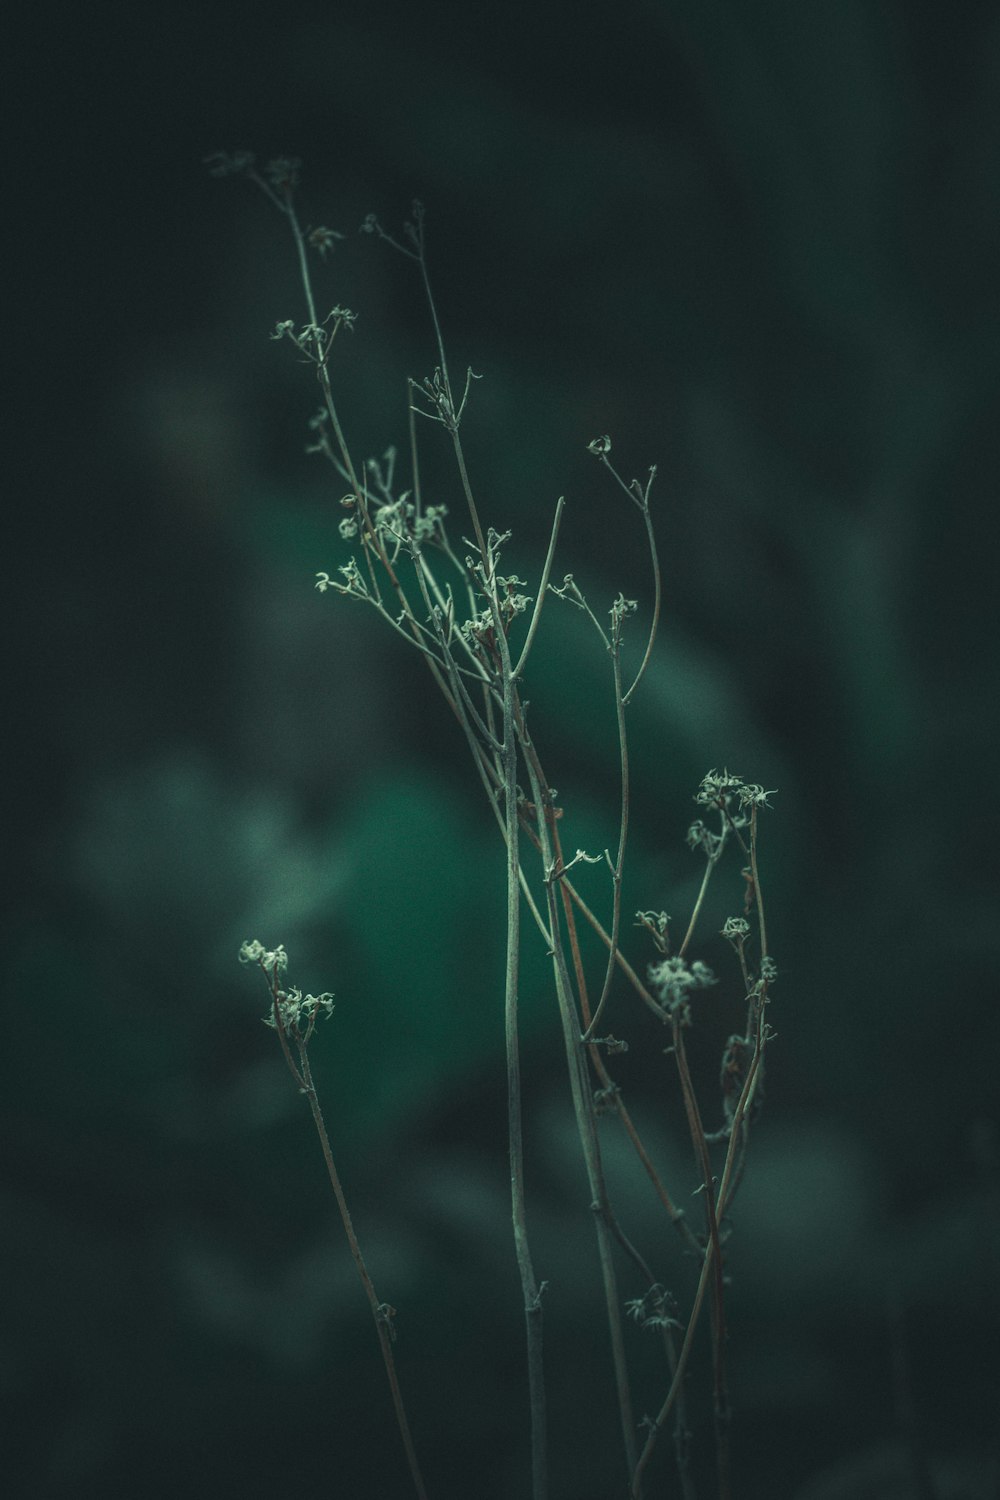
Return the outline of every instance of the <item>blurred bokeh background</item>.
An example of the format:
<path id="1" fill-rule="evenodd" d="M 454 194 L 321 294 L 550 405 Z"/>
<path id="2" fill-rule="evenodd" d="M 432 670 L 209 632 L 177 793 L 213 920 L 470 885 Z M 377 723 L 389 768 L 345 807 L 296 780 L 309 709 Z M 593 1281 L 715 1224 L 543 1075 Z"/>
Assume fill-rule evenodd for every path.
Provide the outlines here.
<path id="1" fill-rule="evenodd" d="M 651 591 L 638 517 L 585 450 L 603 432 L 626 479 L 658 466 L 654 500 L 666 595 L 659 646 L 632 715 L 633 825 L 624 907 L 688 912 L 699 870 L 684 841 L 700 776 L 723 764 L 778 791 L 761 833 L 776 986 L 766 1105 L 734 1216 L 730 1258 L 734 1470 L 740 1499 L 998 1494 L 998 899 L 992 861 L 1000 300 L 997 295 L 1000 17 L 992 3 L 629 0 L 607 13 L 569 5 L 261 2 L 38 9 L 15 40 L 7 204 L 27 251 L 9 289 L 7 718 L 0 1381 L 6 1493 L 21 1496 L 407 1496 L 376 1346 L 304 1108 L 263 1025 L 264 990 L 235 959 L 242 938 L 286 945 L 296 983 L 338 995 L 313 1052 L 339 1162 L 379 1291 L 399 1309 L 397 1359 L 434 1500 L 519 1500 L 528 1493 L 522 1326 L 510 1232 L 503 1101 L 501 848 L 459 736 L 412 652 L 359 606 L 313 589 L 314 573 L 346 561 L 336 483 L 304 450 L 318 396 L 311 372 L 269 330 L 304 313 L 288 226 L 246 182 L 211 180 L 201 160 L 219 148 L 302 157 L 301 215 L 346 234 L 317 284 L 360 316 L 338 352 L 342 414 L 358 456 L 406 445 L 406 377 L 429 374 L 435 355 L 414 266 L 355 230 L 369 211 L 397 231 L 416 196 L 426 204 L 431 268 L 452 365 L 480 373 L 463 430 L 479 500 L 522 578 L 537 578 L 557 495 L 567 502 L 555 577 L 572 570 L 599 612 L 622 590 L 648 612 Z M 624 1494 L 593 1238 L 544 956 L 528 930 L 523 993 L 530 1219 L 546 1300 L 554 1500 L 611 1500 Z M 526 689 L 569 849 L 614 847 L 618 791 L 608 662 L 575 613 L 551 601 Z M 615 1073 L 679 1200 L 698 1187 L 663 1035 L 621 990 L 608 1025 L 632 1044 Z M 735 976 L 713 932 L 741 898 L 734 866 L 696 950 L 725 980 L 699 1010 L 691 1043 L 710 1125 L 718 1114 L 717 1059 L 739 1005 Z M 629 1232 L 684 1307 L 695 1273 L 608 1122 L 606 1143 Z M 698 1494 L 713 1495 L 705 1341 L 689 1377 Z M 423 430 L 425 483 L 463 532 L 459 491 L 438 429 Z M 655 1411 L 664 1389 L 649 1336 L 635 1330 L 637 1411 Z M 666 1442 L 651 1494 L 676 1494 Z M 631 928 L 625 942 L 638 968 L 652 955 Z M 606 877 L 580 877 L 607 911 Z"/>

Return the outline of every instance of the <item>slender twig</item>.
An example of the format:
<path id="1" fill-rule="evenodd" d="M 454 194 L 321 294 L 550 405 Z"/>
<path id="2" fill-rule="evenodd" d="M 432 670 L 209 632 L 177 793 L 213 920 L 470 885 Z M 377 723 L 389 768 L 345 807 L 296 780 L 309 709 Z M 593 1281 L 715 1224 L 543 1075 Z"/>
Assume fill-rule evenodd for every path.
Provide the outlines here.
<path id="1" fill-rule="evenodd" d="M 682 1347 L 678 1359 L 678 1366 L 659 1412 L 652 1423 L 633 1478 L 633 1495 L 652 1454 L 658 1436 L 679 1395 L 704 1297 L 714 1273 L 715 1247 L 711 1241 L 707 1245 Z M 756 1087 L 760 1057 L 768 1036 L 765 1028 L 761 1034 L 761 1046 L 750 1067 L 734 1115 L 734 1122 L 741 1121 L 752 1100 Z M 736 1131 L 731 1136 L 726 1163 L 720 1182 L 717 1198 L 721 1219 L 730 1200 L 730 1179 L 736 1147 Z"/>
<path id="2" fill-rule="evenodd" d="M 556 905 L 556 865 L 549 832 L 554 813 L 551 795 L 523 720 L 519 730 L 537 814 L 537 828 L 545 872 L 549 924 L 553 940 L 551 956 L 575 1117 L 592 1198 L 612 1355 L 626 1463 L 630 1475 L 636 1464 L 635 1429 L 615 1270 L 611 1250 L 610 1212 L 594 1115 L 593 1099 L 583 1067 L 580 1021 L 574 1007 Z"/>
<path id="3" fill-rule="evenodd" d="M 620 762 L 620 824 L 618 849 L 612 872 L 613 901 L 611 934 L 604 981 L 596 1009 L 583 1037 L 583 1042 L 590 1042 L 598 1026 L 610 993 L 618 950 L 620 929 L 622 876 L 629 822 L 630 802 L 630 772 L 621 669 L 621 632 L 625 602 L 620 601 L 622 607 L 615 606 L 611 650 Z"/>
<path id="4" fill-rule="evenodd" d="M 557 502 L 549 543 L 526 639 L 516 665 L 511 671 L 515 681 L 521 677 L 531 649 L 540 620 L 541 612 L 546 596 L 564 505 L 564 499 L 561 495 Z"/>
<path id="5" fill-rule="evenodd" d="M 391 1391 L 396 1417 L 415 1490 L 421 1500 L 428 1499 L 415 1450 L 397 1376 L 391 1343 L 395 1335 L 391 1320 L 396 1311 L 387 1304 L 379 1300 L 360 1249 L 334 1160 L 323 1116 L 307 1059 L 303 1052 L 303 1071 L 305 1079 L 305 1092 L 320 1141 L 325 1163 L 353 1258 L 370 1304 Z"/>
<path id="6" fill-rule="evenodd" d="M 685 935 L 678 950 L 678 956 L 684 957 L 692 940 L 697 922 L 703 906 L 709 882 L 723 852 L 725 836 L 725 829 L 714 851 L 707 854 L 705 870 Z"/>
<path id="7" fill-rule="evenodd" d="M 632 1120 L 620 1091 L 611 1076 L 599 1046 L 591 1042 L 588 1048 L 590 1059 L 605 1095 L 620 1120 L 653 1187 L 674 1226 L 685 1241 L 687 1248 L 700 1256 L 701 1248 L 686 1221 L 685 1212 L 674 1203 L 647 1151 Z M 573 908 L 573 899 L 581 900 L 565 877 L 559 882 L 564 914 L 583 1020 L 587 1031 L 591 1031 L 590 1009 Z M 552 830 L 553 846 L 560 866 L 563 862 L 558 825 L 554 823 Z M 623 960 L 619 951 L 618 960 Z"/>
<path id="8" fill-rule="evenodd" d="M 768 957 L 767 935 L 762 892 L 759 877 L 757 863 L 757 821 L 758 807 L 755 803 L 751 808 L 750 860 L 756 901 L 761 954 L 762 961 Z"/>
<path id="9" fill-rule="evenodd" d="M 650 494 L 657 471 L 656 464 L 650 467 L 644 488 L 637 479 L 628 484 L 624 481 L 607 456 L 611 448 L 610 438 L 604 437 L 589 444 L 589 451 L 595 454 L 623 491 L 642 513 L 646 530 L 654 583 L 654 605 L 647 643 L 643 657 L 635 678 L 623 698 L 624 704 L 628 704 L 646 672 L 653 650 L 658 629 L 662 600 L 662 578 L 654 529 L 652 525 L 650 506 Z"/>
<path id="10" fill-rule="evenodd" d="M 541 1292 L 533 1268 L 528 1240 L 524 1190 L 522 1114 L 518 1028 L 518 971 L 520 948 L 520 912 L 517 793 L 517 744 L 514 732 L 513 701 L 514 685 L 510 675 L 510 660 L 507 654 L 504 661 L 504 740 L 503 747 L 506 817 L 508 915 L 505 987 L 505 1038 L 508 1084 L 508 1123 L 514 1240 L 522 1287 L 527 1338 L 532 1461 L 532 1493 L 535 1500 L 544 1500 L 548 1492 L 546 1406 L 543 1365 Z"/>
<path id="11" fill-rule="evenodd" d="M 715 1186 L 707 1140 L 689 1069 L 680 1014 L 675 1012 L 673 1026 L 673 1053 L 676 1061 L 691 1138 L 702 1175 L 703 1198 L 708 1235 L 706 1259 L 713 1269 L 710 1282 L 715 1425 L 720 1500 L 729 1500 L 728 1436 L 729 1411 L 725 1353 L 727 1340 L 722 1256 Z"/>
<path id="12" fill-rule="evenodd" d="M 507 937 L 505 983 L 505 1044 L 507 1067 L 508 1127 L 514 1243 L 523 1296 L 527 1344 L 533 1500 L 546 1500 L 548 1489 L 547 1464 L 547 1429 L 542 1340 L 542 1290 L 535 1275 L 527 1231 L 523 1157 L 523 1132 L 518 1025 L 518 997 L 520 950 L 520 894 L 519 823 L 517 800 L 517 740 L 515 728 L 516 685 L 497 585 L 495 546 L 484 535 L 471 485 L 458 428 L 461 415 L 454 407 L 441 331 L 426 266 L 423 237 L 423 218 L 421 210 L 415 212 L 415 238 L 424 288 L 437 339 L 445 397 L 442 416 L 448 428 L 482 564 L 483 585 L 493 618 L 494 637 L 501 667 L 503 793 L 505 801 L 505 840 L 507 851 Z"/>
<path id="13" fill-rule="evenodd" d="M 282 1008 L 283 995 L 279 987 L 278 960 L 274 958 L 269 970 L 261 956 L 257 960 L 271 994 L 271 1019 L 278 1036 L 285 1060 L 300 1092 L 306 1096 L 352 1257 L 369 1303 L 385 1367 L 397 1423 L 414 1487 L 419 1500 L 427 1500 L 427 1494 L 413 1442 L 400 1388 L 392 1348 L 395 1332 L 392 1325 L 395 1309 L 379 1298 L 360 1247 L 333 1154 L 309 1060 L 308 1045 L 314 1029 L 317 1006 L 315 1002 L 304 1033 L 301 1028 L 299 1018 L 287 1021 Z M 294 1042 L 298 1056 L 298 1064 L 292 1057 L 289 1040 Z"/>
<path id="14" fill-rule="evenodd" d="M 647 484 L 642 496 L 641 508 L 646 529 L 654 582 L 654 602 L 651 623 L 646 648 L 639 668 L 631 685 L 623 697 L 623 703 L 627 706 L 643 678 L 650 662 L 658 630 L 662 604 L 662 579 L 654 528 L 652 524 L 649 502 L 649 492 L 657 470 L 654 465 L 650 470 Z"/>

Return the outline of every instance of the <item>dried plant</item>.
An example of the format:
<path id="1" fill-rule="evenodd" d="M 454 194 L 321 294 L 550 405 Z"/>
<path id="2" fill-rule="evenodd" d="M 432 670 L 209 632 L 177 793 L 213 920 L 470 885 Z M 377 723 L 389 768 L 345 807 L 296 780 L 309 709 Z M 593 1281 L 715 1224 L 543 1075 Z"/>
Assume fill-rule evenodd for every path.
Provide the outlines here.
<path id="1" fill-rule="evenodd" d="M 504 850 L 507 884 L 504 1007 L 513 1234 L 525 1319 L 533 1500 L 548 1495 L 546 1388 L 543 1354 L 543 1292 L 532 1253 L 524 1182 L 518 1005 L 523 913 L 550 956 L 579 1145 L 587 1175 L 617 1397 L 624 1482 L 631 1500 L 639 1500 L 658 1441 L 670 1423 L 681 1494 L 694 1496 L 684 1379 L 703 1307 L 709 1305 L 718 1496 L 731 1496 L 725 1262 L 729 1212 L 744 1171 L 752 1121 L 762 1098 L 764 1053 L 773 1035 L 765 1017 L 776 970 L 769 950 L 758 858 L 758 816 L 771 793 L 724 770 L 705 775 L 694 799 L 704 813 L 688 829 L 687 842 L 705 860 L 701 887 L 680 943 L 674 944 L 664 912 L 635 913 L 650 956 L 636 968 L 623 951 L 622 883 L 631 815 L 627 713 L 653 655 L 661 607 L 661 573 L 650 507 L 655 465 L 643 480 L 625 480 L 613 464 L 607 435 L 587 447 L 637 513 L 648 545 L 652 591 L 646 647 L 631 682 L 623 671 L 623 637 L 639 606 L 620 594 L 602 616 L 569 574 L 556 586 L 550 579 L 564 505 L 556 502 L 547 553 L 534 591 L 503 562 L 511 536 L 482 518 L 460 431 L 476 377 L 471 369 L 453 383 L 428 272 L 424 210 L 418 202 L 398 239 L 370 215 L 360 228 L 414 263 L 427 302 L 437 354 L 431 375 L 409 381 L 409 470 L 406 488 L 399 487 L 395 449 L 358 463 L 337 412 L 334 345 L 342 329 L 354 329 L 355 314 L 340 304 L 318 313 L 309 252 L 324 258 L 344 236 L 323 226 L 303 231 L 296 208 L 299 162 L 281 157 L 259 168 L 250 153 L 216 154 L 206 162 L 215 176 L 243 176 L 261 189 L 291 227 L 308 317 L 278 322 L 271 337 L 288 340 L 313 367 L 322 394 L 310 448 L 331 467 L 342 493 L 341 537 L 356 549 L 349 560 L 317 575 L 317 585 L 372 608 L 421 660 L 462 731 Z M 560 833 L 563 813 L 529 726 L 522 685 L 549 595 L 583 611 L 608 654 L 619 747 L 620 824 L 615 852 L 564 854 Z M 703 1226 L 695 1230 L 661 1178 L 608 1064 L 627 1044 L 603 1028 L 617 979 L 666 1029 L 697 1165 Z M 260 968 L 269 990 L 269 1015 L 290 1072 L 308 1100 L 350 1247 L 371 1308 L 414 1489 L 426 1495 L 392 1354 L 395 1310 L 377 1297 L 351 1222 L 307 1056 L 318 1013 L 332 1010 L 332 996 L 311 997 L 282 984 L 285 950 L 245 942 L 239 958 Z M 721 1045 L 721 1128 L 706 1132 L 687 1057 L 686 1034 L 698 1014 L 700 992 L 717 981 L 706 964 L 690 956 L 709 883 L 729 848 L 739 852 L 743 882 L 740 911 L 721 930 L 735 954 L 745 998 L 745 1025 Z M 650 1264 L 664 1252 L 636 1248 L 618 1218 L 605 1174 L 598 1120 L 604 1114 L 617 1118 L 670 1225 L 700 1265 L 693 1301 L 683 1311 Z M 457 551 L 448 535 L 446 506 L 424 503 L 418 458 L 418 418 L 440 426 L 450 442 L 466 525 L 471 534 Z M 654 1415 L 635 1419 L 625 1316 L 654 1331 L 663 1346 L 663 1377 Z M 570 873 L 581 862 L 605 864 L 609 876 L 608 916 L 602 920 L 576 887 Z M 597 935 L 606 953 L 597 976 L 587 973 L 578 934 L 581 920 Z M 617 1280 L 624 1264 L 646 1289 L 640 1297 L 623 1302 Z"/>

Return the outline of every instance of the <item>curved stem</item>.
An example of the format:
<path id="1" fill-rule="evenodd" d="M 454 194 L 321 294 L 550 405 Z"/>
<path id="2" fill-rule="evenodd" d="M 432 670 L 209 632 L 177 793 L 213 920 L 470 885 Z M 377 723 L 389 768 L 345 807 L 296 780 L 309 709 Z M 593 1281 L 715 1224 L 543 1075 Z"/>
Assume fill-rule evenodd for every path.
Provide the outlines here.
<path id="1" fill-rule="evenodd" d="M 505 1039 L 508 1091 L 508 1131 L 511 1174 L 512 1214 L 515 1250 L 521 1280 L 527 1336 L 533 1500 L 544 1500 L 547 1495 L 547 1452 L 546 1407 L 543 1361 L 541 1290 L 535 1276 L 527 1234 L 523 1158 L 523 1130 L 518 1031 L 518 997 L 520 938 L 520 891 L 519 826 L 517 802 L 517 744 L 514 720 L 515 689 L 506 637 L 499 632 L 503 674 L 503 760 L 507 862 L 507 941 L 505 987 Z"/>
<path id="2" fill-rule="evenodd" d="M 352 1256 L 372 1313 L 385 1367 L 398 1428 L 418 1500 L 427 1500 L 427 1494 L 412 1438 L 392 1353 L 394 1308 L 379 1299 L 360 1247 L 334 1158 L 308 1056 L 308 1044 L 313 1032 L 315 1013 L 311 1016 L 306 1030 L 302 1033 L 296 1020 L 289 1029 L 279 1006 L 280 990 L 277 964 L 269 971 L 261 961 L 260 967 L 270 991 L 273 1021 L 287 1066 L 299 1089 L 307 1098 L 330 1181 Z M 298 1056 L 298 1064 L 294 1061 L 289 1044 L 289 1035 L 295 1043 Z"/>
<path id="3" fill-rule="evenodd" d="M 605 976 L 597 1007 L 583 1037 L 584 1043 L 589 1043 L 598 1025 L 610 993 L 618 951 L 620 929 L 622 876 L 629 822 L 630 802 L 630 780 L 628 746 L 624 711 L 625 701 L 622 692 L 620 619 L 613 634 L 612 653 L 616 715 L 620 756 L 621 798 L 619 844 L 612 873 L 613 885 L 612 925 Z"/>
<path id="4" fill-rule="evenodd" d="M 531 650 L 540 619 L 541 612 L 547 591 L 564 504 L 564 499 L 561 495 L 557 502 L 547 554 L 545 560 L 527 636 L 520 656 L 512 671 L 512 676 L 516 681 L 521 676 Z"/>
<path id="5" fill-rule="evenodd" d="M 636 1465 L 635 1429 L 616 1276 L 611 1248 L 613 1214 L 610 1208 L 595 1121 L 593 1099 L 585 1069 L 579 1017 L 575 1009 L 559 924 L 555 888 L 559 876 L 549 831 L 555 817 L 552 797 L 522 717 L 518 726 L 536 810 L 538 839 L 545 872 L 549 925 L 553 941 L 551 956 L 575 1117 L 591 1195 L 596 1229 L 625 1457 L 629 1476 Z"/>
<path id="6" fill-rule="evenodd" d="M 627 705 L 641 682 L 649 664 L 657 635 L 662 604 L 662 579 L 654 531 L 650 515 L 648 499 L 649 486 L 648 483 L 642 508 L 650 551 L 654 582 L 654 602 L 652 619 L 647 644 L 643 658 L 635 678 L 623 698 L 623 702 Z"/>
<path id="7" fill-rule="evenodd" d="M 398 1380 L 392 1349 L 392 1341 L 395 1336 L 391 1321 L 396 1311 L 379 1299 L 360 1248 L 334 1159 L 304 1046 L 300 1046 L 301 1069 L 305 1085 L 304 1089 L 314 1120 L 328 1174 L 354 1261 L 371 1309 L 388 1378 L 396 1419 L 416 1493 L 420 1500 L 428 1499 L 413 1442 Z"/>

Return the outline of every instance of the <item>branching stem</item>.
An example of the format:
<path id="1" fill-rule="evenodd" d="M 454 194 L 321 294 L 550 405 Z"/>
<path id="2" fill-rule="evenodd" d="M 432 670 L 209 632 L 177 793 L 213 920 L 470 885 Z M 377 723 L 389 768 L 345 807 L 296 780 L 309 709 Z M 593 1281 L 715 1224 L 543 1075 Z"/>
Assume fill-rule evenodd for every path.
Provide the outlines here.
<path id="1" fill-rule="evenodd" d="M 626 710 L 651 663 L 662 607 L 663 581 L 649 503 L 656 467 L 644 482 L 625 482 L 609 461 L 609 437 L 588 445 L 643 516 L 653 582 L 652 618 L 641 662 L 627 689 L 622 670 L 622 624 L 637 605 L 618 596 L 607 632 L 569 573 L 559 588 L 549 582 L 565 505 L 559 497 L 524 642 L 515 661 L 509 638 L 512 622 L 530 603 L 499 570 L 506 534 L 483 526 L 459 432 L 475 376 L 469 367 L 459 400 L 452 386 L 442 330 L 426 262 L 423 207 L 416 202 L 400 243 L 370 217 L 364 224 L 419 266 L 439 362 L 428 379 L 408 381 L 412 493 L 394 488 L 395 450 L 356 466 L 341 421 L 330 375 L 331 349 L 341 326 L 353 327 L 354 314 L 338 306 L 319 323 L 307 252 L 311 244 L 324 252 L 339 235 L 325 228 L 303 233 L 293 202 L 297 163 L 280 157 L 259 174 L 248 154 L 218 155 L 216 173 L 248 175 L 289 221 L 309 320 L 297 333 L 290 321 L 276 326 L 314 366 L 322 395 L 315 445 L 350 488 L 344 533 L 357 536 L 361 556 L 340 569 L 343 584 L 319 573 L 319 584 L 366 601 L 421 654 L 463 732 L 506 850 L 504 1025 L 512 1227 L 526 1329 L 533 1500 L 548 1500 L 548 1456 L 542 1329 L 542 1284 L 536 1279 L 527 1228 L 519 1020 L 522 898 L 549 952 L 577 1129 L 595 1224 L 630 1500 L 641 1500 L 645 1471 L 671 1410 L 683 1500 L 692 1500 L 682 1386 L 702 1308 L 709 1303 L 713 1368 L 718 1500 L 731 1500 L 722 1223 L 742 1177 L 753 1105 L 763 1082 L 763 1053 L 773 1034 L 764 1019 L 775 968 L 770 958 L 757 852 L 757 810 L 768 794 L 726 773 L 706 777 L 696 800 L 722 812 L 719 835 L 694 825 L 707 857 L 702 881 L 680 946 L 671 957 L 665 915 L 639 913 L 666 962 L 649 970 L 651 991 L 621 952 L 622 886 L 632 806 Z M 568 879 L 585 852 L 564 861 L 554 799 L 528 728 L 520 688 L 550 591 L 583 609 L 611 656 L 620 759 L 620 822 L 616 856 L 604 851 L 613 878 L 609 931 Z M 604 1052 L 624 1049 L 623 1040 L 597 1036 L 618 973 L 669 1032 L 706 1215 L 703 1236 L 694 1233 L 664 1185 L 605 1062 Z M 727 1125 L 707 1136 L 686 1053 L 685 1029 L 692 1021 L 685 990 L 672 991 L 661 972 L 681 973 L 692 988 L 701 987 L 704 966 L 687 966 L 686 956 L 705 905 L 708 885 L 731 836 L 748 859 L 744 916 L 726 923 L 737 950 L 747 1007 L 744 1037 L 731 1038 L 722 1073 Z M 701 1257 L 698 1283 L 679 1351 L 664 1289 L 615 1216 L 606 1179 L 597 1120 L 598 1109 L 618 1117 L 652 1188 L 687 1248 Z M 307 1053 L 320 1001 L 278 988 L 279 951 L 260 962 L 270 989 L 273 1023 L 291 1076 L 306 1096 L 351 1253 L 373 1316 L 399 1430 L 417 1500 L 427 1500 L 393 1361 L 394 1309 L 379 1299 L 360 1248 L 333 1154 Z M 647 1289 L 630 1310 L 662 1330 L 669 1380 L 666 1396 L 639 1452 L 613 1250 L 616 1244 Z M 444 506 L 424 506 L 417 449 L 417 415 L 445 427 L 479 557 L 463 562 L 452 550 L 443 522 Z M 576 923 L 579 911 L 607 949 L 597 1002 L 592 1008 Z M 755 977 L 744 947 L 754 909 L 760 946 L 760 973 Z M 529 878 L 520 851 L 532 845 L 542 872 Z M 740 808 L 750 805 L 749 848 L 740 831 L 748 820 L 729 811 L 737 794 Z M 721 1176 L 713 1174 L 711 1147 L 727 1142 Z M 530 786 L 531 803 L 518 787 L 519 768 Z M 464 598 L 469 616 L 456 615 L 456 599 Z M 595 1099 L 589 1067 L 601 1086 Z"/>

